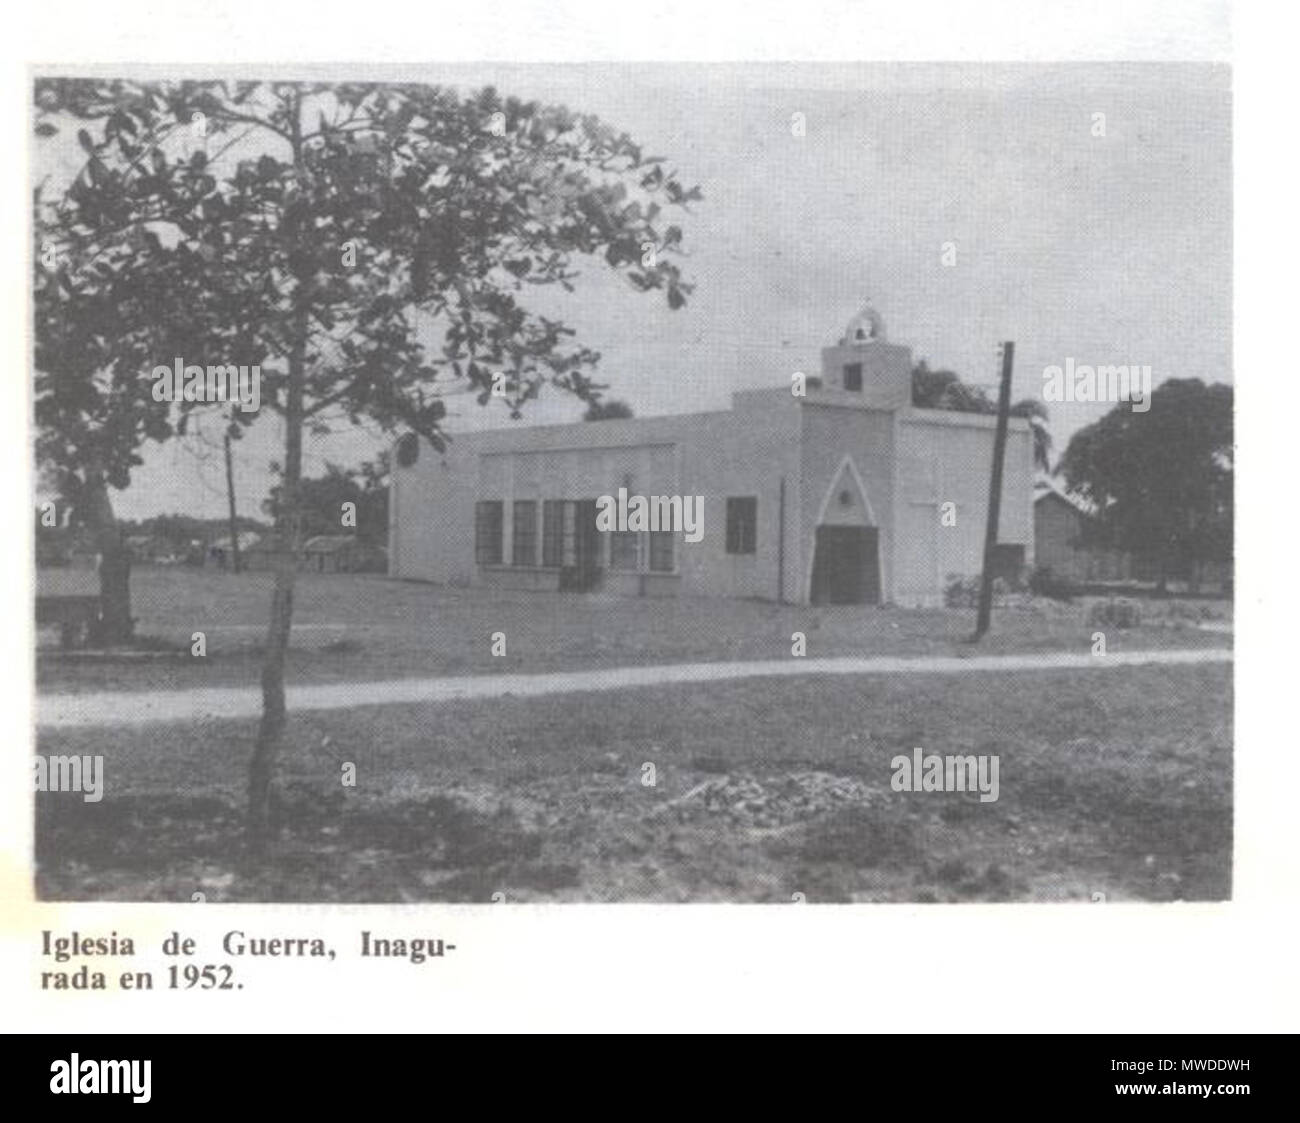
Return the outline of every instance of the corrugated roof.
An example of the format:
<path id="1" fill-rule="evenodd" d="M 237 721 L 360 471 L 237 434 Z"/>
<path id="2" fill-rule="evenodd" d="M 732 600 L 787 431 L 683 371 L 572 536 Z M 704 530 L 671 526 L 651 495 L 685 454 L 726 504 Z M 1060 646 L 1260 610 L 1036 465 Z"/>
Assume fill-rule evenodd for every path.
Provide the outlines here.
<path id="1" fill-rule="evenodd" d="M 1034 485 L 1037 492 L 1034 499 L 1036 503 L 1050 496 L 1064 501 L 1076 510 L 1089 517 L 1096 517 L 1098 511 L 1093 504 L 1079 495 L 1073 494 L 1060 486 L 1056 481 L 1048 479 L 1039 479 Z"/>

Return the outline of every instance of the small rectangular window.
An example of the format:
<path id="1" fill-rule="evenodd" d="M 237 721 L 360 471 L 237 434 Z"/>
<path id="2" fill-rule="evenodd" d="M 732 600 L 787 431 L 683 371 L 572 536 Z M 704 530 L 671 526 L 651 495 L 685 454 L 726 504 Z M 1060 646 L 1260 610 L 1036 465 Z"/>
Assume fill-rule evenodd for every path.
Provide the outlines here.
<path id="1" fill-rule="evenodd" d="M 530 500 L 514 501 L 513 512 L 512 565 L 519 567 L 534 567 L 537 562 L 537 502 Z"/>
<path id="2" fill-rule="evenodd" d="M 477 565 L 498 565 L 502 563 L 503 541 L 503 502 L 498 500 L 477 502 L 475 512 L 475 554 Z"/>
<path id="3" fill-rule="evenodd" d="M 862 390 L 863 369 L 861 363 L 851 363 L 843 365 L 843 388 L 847 391 L 858 392 Z"/>
<path id="4" fill-rule="evenodd" d="M 726 552 L 730 554 L 754 554 L 756 550 L 757 499 L 753 497 L 729 497 L 726 502 Z"/>

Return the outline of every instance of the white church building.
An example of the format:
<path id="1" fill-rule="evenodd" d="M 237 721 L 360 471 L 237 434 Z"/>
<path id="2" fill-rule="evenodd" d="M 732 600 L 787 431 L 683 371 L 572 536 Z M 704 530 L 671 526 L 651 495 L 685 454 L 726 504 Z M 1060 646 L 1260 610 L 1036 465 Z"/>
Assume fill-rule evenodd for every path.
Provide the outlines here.
<path id="1" fill-rule="evenodd" d="M 888 341 L 879 315 L 869 307 L 850 321 L 841 339 L 823 350 L 821 380 L 735 393 L 728 411 L 514 428 L 456 435 L 442 454 L 410 433 L 394 449 L 390 507 L 390 575 L 449 584 L 578 592 L 598 590 L 636 596 L 696 595 L 761 598 L 795 603 L 940 604 L 947 577 L 976 575 L 981 570 L 995 417 L 912 407 L 910 349 Z M 999 565 L 1006 570 L 1033 565 L 1033 441 L 1028 422 L 1013 417 L 1008 434 L 998 539 Z M 622 490 L 633 496 L 703 496 L 699 541 L 666 529 L 601 530 L 596 500 Z"/>

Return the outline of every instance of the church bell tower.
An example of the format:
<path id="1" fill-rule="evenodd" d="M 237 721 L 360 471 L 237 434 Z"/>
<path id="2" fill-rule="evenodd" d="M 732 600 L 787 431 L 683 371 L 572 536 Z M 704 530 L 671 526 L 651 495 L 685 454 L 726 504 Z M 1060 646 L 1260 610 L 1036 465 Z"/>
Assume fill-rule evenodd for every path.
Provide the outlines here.
<path id="1" fill-rule="evenodd" d="M 911 406 L 911 352 L 908 347 L 888 343 L 882 318 L 868 301 L 865 308 L 850 320 L 843 336 L 837 344 L 822 350 L 822 384 L 830 390 L 854 397 L 872 408 L 894 410 Z"/>

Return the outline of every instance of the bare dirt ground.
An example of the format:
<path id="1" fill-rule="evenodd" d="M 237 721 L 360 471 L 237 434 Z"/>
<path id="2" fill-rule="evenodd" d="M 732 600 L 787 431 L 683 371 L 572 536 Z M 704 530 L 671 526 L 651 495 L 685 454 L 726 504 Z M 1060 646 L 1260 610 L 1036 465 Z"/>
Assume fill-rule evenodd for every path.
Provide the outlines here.
<path id="1" fill-rule="evenodd" d="M 295 715 L 283 764 L 278 837 L 269 857 L 253 860 L 242 854 L 240 800 L 254 722 L 219 721 L 131 728 L 40 730 L 39 752 L 105 755 L 108 794 L 93 805 L 73 793 L 37 799 L 37 893 L 48 899 L 331 901 L 1034 901 L 1215 900 L 1230 896 L 1232 836 L 1231 665 L 947 676 L 820 677 L 683 685 L 600 694 L 373 707 Z M 918 746 L 929 752 L 999 755 L 1000 797 L 988 804 L 971 794 L 893 792 L 889 760 Z M 347 764 L 355 767 L 356 786 L 340 783 Z"/>

